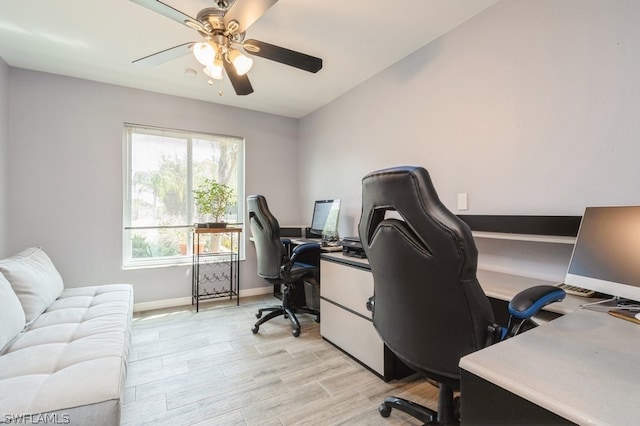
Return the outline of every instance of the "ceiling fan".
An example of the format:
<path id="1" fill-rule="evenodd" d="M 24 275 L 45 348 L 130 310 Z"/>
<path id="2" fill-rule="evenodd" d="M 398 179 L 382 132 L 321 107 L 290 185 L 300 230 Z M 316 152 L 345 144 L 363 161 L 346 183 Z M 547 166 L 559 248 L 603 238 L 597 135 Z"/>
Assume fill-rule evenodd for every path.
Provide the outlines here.
<path id="1" fill-rule="evenodd" d="M 271 7 L 279 0 L 214 0 L 215 6 L 200 10 L 195 19 L 159 0 L 131 0 L 131 1 L 195 30 L 205 39 L 200 42 L 189 42 L 137 59 L 132 63 L 149 66 L 157 65 L 182 56 L 192 52 L 197 60 L 204 66 L 204 73 L 212 79 L 222 79 L 224 68 L 237 95 L 247 95 L 254 92 L 247 74 L 254 61 L 242 52 L 267 59 L 314 73 L 322 69 L 322 59 L 254 39 L 245 39 L 245 31 Z"/>

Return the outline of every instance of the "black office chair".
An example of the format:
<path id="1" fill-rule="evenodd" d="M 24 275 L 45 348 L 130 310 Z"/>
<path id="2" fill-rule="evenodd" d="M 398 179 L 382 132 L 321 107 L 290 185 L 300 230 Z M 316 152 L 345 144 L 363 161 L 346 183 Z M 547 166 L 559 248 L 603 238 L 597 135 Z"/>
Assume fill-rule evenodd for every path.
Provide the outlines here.
<path id="1" fill-rule="evenodd" d="M 261 324 L 281 315 L 290 320 L 293 336 L 298 337 L 300 333 L 300 325 L 295 313 L 306 313 L 315 315 L 319 323 L 319 311 L 302 306 L 296 306 L 294 299 L 294 290 L 297 283 L 308 282 L 313 286 L 318 285 L 318 267 L 296 261 L 303 253 L 308 256 L 319 258 L 320 245 L 315 243 L 309 243 L 298 245 L 294 248 L 289 256 L 286 248 L 287 240 L 281 240 L 279 223 L 269 210 L 265 197 L 261 195 L 252 195 L 247 198 L 247 204 L 250 226 L 255 245 L 257 256 L 257 274 L 272 284 L 282 284 L 282 305 L 262 308 L 256 314 L 258 320 L 252 329 L 253 334 L 258 332 Z M 266 316 L 262 317 L 263 312 L 269 312 Z"/>
<path id="2" fill-rule="evenodd" d="M 377 171 L 364 176 L 362 183 L 362 214 L 359 226 L 360 238 L 370 264 L 374 279 L 374 296 L 366 303 L 373 314 L 373 324 L 386 346 L 401 360 L 418 373 L 439 384 L 439 407 L 437 412 L 409 401 L 394 397 L 386 398 L 378 409 L 383 418 L 390 415 L 392 408 L 401 410 L 426 423 L 458 424 L 460 398 L 454 398 L 454 391 L 460 389 L 460 371 L 458 365 L 461 357 L 518 332 L 529 323 L 529 319 L 546 304 L 561 300 L 565 297 L 564 291 L 552 286 L 541 286 L 526 290 L 515 297 L 509 307 L 511 316 L 507 329 L 495 324 L 491 306 L 476 277 L 477 261 L 477 250 L 469 227 L 441 203 L 425 168 L 406 166 Z"/>

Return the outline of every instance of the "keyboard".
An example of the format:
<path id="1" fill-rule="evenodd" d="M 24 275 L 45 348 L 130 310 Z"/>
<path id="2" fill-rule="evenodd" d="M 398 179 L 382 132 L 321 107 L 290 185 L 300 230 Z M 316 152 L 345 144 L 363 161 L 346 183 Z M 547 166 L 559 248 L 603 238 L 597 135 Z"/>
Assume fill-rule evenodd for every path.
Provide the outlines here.
<path id="1" fill-rule="evenodd" d="M 570 285 L 565 283 L 560 283 L 555 286 L 564 290 L 567 294 L 584 297 L 591 297 L 595 295 L 595 291 L 575 286 Z"/>
<path id="2" fill-rule="evenodd" d="M 294 238 L 295 241 L 302 243 L 315 243 L 320 244 L 322 241 L 322 239 L 318 238 Z"/>

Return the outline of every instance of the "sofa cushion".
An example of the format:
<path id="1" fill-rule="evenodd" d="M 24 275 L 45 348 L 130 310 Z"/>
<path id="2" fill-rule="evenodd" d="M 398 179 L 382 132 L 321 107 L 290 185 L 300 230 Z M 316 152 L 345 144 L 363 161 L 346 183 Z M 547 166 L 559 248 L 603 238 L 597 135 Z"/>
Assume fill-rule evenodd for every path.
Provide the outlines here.
<path id="1" fill-rule="evenodd" d="M 0 261 L 0 271 L 10 283 L 23 308 L 27 323 L 31 322 L 39 315 L 59 296 L 63 289 L 63 280 L 50 259 L 41 248 L 29 248 L 15 255 Z"/>
<path id="2" fill-rule="evenodd" d="M 9 282 L 0 273 L 0 355 L 3 351 L 5 346 L 15 338 L 25 327 L 25 315 L 19 300 L 15 294 Z"/>
<path id="3" fill-rule="evenodd" d="M 65 423 L 73 425 L 115 425 L 119 424 L 130 339 L 133 301 L 133 291 L 131 285 L 119 284 L 65 289 L 58 299 L 49 306 L 16 341 L 9 345 L 5 354 L 0 357 L 0 424 L 3 417 L 15 413 L 26 414 L 59 413 L 64 416 Z"/>

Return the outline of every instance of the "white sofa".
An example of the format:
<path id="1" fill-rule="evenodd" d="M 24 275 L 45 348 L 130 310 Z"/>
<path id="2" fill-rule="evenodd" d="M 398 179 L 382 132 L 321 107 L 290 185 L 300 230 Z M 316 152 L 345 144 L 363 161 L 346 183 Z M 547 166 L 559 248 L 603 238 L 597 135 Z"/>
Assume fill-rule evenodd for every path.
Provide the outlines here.
<path id="1" fill-rule="evenodd" d="M 60 275 L 47 255 L 39 248 L 30 248 L 0 262 L 0 423 L 33 424 L 116 425 L 120 424 L 120 416 L 129 349 L 133 301 L 133 288 L 125 283 L 65 289 Z"/>

